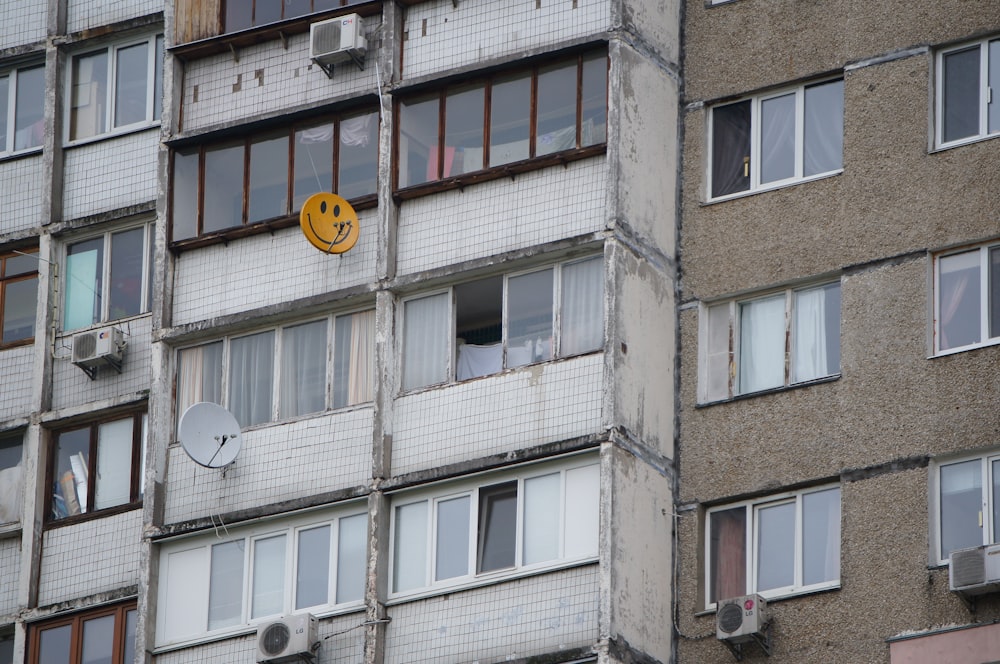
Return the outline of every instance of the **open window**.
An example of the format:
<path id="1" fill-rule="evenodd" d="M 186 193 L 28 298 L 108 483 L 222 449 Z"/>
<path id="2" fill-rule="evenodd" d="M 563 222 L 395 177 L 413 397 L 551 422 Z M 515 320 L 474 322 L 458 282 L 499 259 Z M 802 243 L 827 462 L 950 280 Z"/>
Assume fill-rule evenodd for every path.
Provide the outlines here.
<path id="1" fill-rule="evenodd" d="M 0 434 L 0 526 L 21 521 L 21 513 L 23 490 L 24 485 L 22 460 L 23 448 L 22 439 L 24 435 L 20 432 L 5 432 Z"/>

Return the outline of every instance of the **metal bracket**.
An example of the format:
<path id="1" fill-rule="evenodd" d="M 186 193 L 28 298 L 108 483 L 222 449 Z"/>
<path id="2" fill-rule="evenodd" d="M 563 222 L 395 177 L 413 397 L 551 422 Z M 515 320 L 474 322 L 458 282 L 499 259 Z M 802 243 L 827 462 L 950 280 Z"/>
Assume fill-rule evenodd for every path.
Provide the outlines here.
<path id="1" fill-rule="evenodd" d="M 314 59 L 312 61 L 319 66 L 329 79 L 333 78 L 335 64 L 326 65 Z M 364 59 L 349 52 L 348 55 L 354 63 L 358 66 L 359 70 L 364 70 Z"/>
<path id="2" fill-rule="evenodd" d="M 753 643 L 757 644 L 768 658 L 771 653 L 772 623 L 768 622 L 762 628 L 763 636 L 759 633 L 750 634 Z M 725 639 L 723 642 L 733 655 L 736 661 L 743 661 L 744 653 L 743 649 L 744 643 L 732 643 Z"/>

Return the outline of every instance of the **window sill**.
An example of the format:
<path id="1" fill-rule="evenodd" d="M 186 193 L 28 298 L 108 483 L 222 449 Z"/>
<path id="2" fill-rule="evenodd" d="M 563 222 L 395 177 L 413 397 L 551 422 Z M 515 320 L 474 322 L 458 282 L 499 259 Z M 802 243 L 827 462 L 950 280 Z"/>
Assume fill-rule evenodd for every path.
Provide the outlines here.
<path id="1" fill-rule="evenodd" d="M 928 357 L 928 359 L 934 359 L 967 352 L 990 347 L 1000 345 L 1000 338 L 994 338 L 984 342 L 958 347 L 945 350 L 939 351 Z"/>
<path id="2" fill-rule="evenodd" d="M 809 381 L 791 384 L 759 391 L 752 392 L 736 395 L 732 397 L 712 401 L 700 402 L 695 404 L 696 409 L 704 408 L 722 404 L 740 401 L 766 395 L 780 393 L 805 387 L 838 381 L 843 375 L 839 373 L 832 375 L 819 378 Z"/>
<path id="3" fill-rule="evenodd" d="M 20 159 L 42 155 L 43 147 L 42 145 L 14 152 L 0 154 L 0 163 L 16 161 Z"/>
<path id="4" fill-rule="evenodd" d="M 955 148 L 998 138 L 1000 138 L 1000 132 L 996 132 L 991 134 L 973 136 L 942 144 L 936 144 L 928 153 L 933 154 L 946 151 Z"/>
<path id="5" fill-rule="evenodd" d="M 123 328 L 133 321 L 151 317 L 152 313 L 148 311 L 137 314 L 121 318 L 95 323 L 91 325 L 69 330 L 61 330 L 56 333 L 56 341 L 70 339 L 79 334 L 108 327 L 116 327 Z"/>
<path id="6" fill-rule="evenodd" d="M 564 151 L 540 157 L 536 157 L 491 168 L 396 189 L 393 194 L 397 202 L 420 197 L 431 194 L 457 189 L 462 190 L 467 186 L 509 177 L 513 180 L 517 174 L 538 170 L 556 165 L 567 166 L 571 162 L 606 153 L 606 143 L 601 143 L 596 145 Z"/>
<path id="7" fill-rule="evenodd" d="M 425 599 L 447 595 L 483 587 L 497 585 L 505 582 L 523 579 L 569 569 L 594 565 L 598 562 L 597 556 L 579 560 L 567 561 L 560 561 L 555 563 L 513 570 L 508 569 L 477 575 L 472 578 L 466 578 L 452 584 L 428 587 L 397 593 L 390 593 L 386 606 L 392 606 Z"/>
<path id="8" fill-rule="evenodd" d="M 841 589 L 841 583 L 839 581 L 820 587 L 816 587 L 804 590 L 770 596 L 765 592 L 756 592 L 766 600 L 768 604 L 806 597 L 814 595 L 838 591 Z M 717 614 L 717 605 L 714 605 L 709 608 L 695 613 L 695 617 L 700 617 Z"/>
<path id="9" fill-rule="evenodd" d="M 142 508 L 142 499 L 138 501 L 96 511 L 73 515 L 54 520 L 48 517 L 44 525 L 44 530 L 50 530 L 116 515 Z"/>
<path id="10" fill-rule="evenodd" d="M 12 523 L 4 524 L 0 525 L 0 540 L 14 537 L 20 535 L 22 531 L 21 522 L 14 522 Z"/>
<path id="11" fill-rule="evenodd" d="M 72 141 L 64 141 L 63 148 L 67 150 L 107 140 L 160 128 L 160 121 L 156 120 L 150 123 L 145 123 L 132 125 L 86 138 Z"/>
<path id="12" fill-rule="evenodd" d="M 790 181 L 787 180 L 750 190 L 707 199 L 698 204 L 703 207 L 725 202 L 792 187 L 803 184 L 838 176 L 843 173 L 843 168 L 833 171 Z"/>

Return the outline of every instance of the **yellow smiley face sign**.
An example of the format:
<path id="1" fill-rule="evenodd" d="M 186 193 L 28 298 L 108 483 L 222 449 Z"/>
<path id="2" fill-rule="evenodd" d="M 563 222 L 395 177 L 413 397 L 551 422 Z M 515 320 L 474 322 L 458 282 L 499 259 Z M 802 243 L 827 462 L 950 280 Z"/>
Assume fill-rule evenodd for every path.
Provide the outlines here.
<path id="1" fill-rule="evenodd" d="M 351 249 L 358 240 L 360 230 L 356 212 L 348 202 L 337 194 L 321 192 L 312 195 L 303 203 L 300 213 L 300 227 L 307 240 L 315 247 L 327 253 L 341 254 Z"/>

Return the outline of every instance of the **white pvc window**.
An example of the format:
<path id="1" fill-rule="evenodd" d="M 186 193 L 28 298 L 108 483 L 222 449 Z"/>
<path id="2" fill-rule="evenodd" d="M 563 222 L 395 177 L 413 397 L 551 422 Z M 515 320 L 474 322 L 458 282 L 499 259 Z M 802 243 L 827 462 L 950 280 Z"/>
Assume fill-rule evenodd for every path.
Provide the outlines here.
<path id="1" fill-rule="evenodd" d="M 946 564 L 952 551 L 994 543 L 1000 540 L 1000 456 L 993 454 L 941 462 L 933 466 L 932 480 L 934 488 L 932 492 L 932 563 Z"/>
<path id="2" fill-rule="evenodd" d="M 70 63 L 70 76 L 68 84 L 68 141 L 73 142 L 154 124 L 159 121 L 162 102 L 163 36 L 159 35 L 131 42 L 113 45 L 73 56 Z"/>
<path id="3" fill-rule="evenodd" d="M 222 634 L 235 631 L 252 622 L 301 610 L 316 614 L 358 608 L 363 600 L 367 560 L 367 513 L 339 511 L 308 515 L 277 524 L 268 522 L 245 528 L 228 527 L 228 534 L 221 543 L 214 534 L 164 544 L 161 549 L 156 642 L 158 646 L 188 641 L 209 634 Z"/>
<path id="4" fill-rule="evenodd" d="M 935 261 L 935 292 L 934 305 L 935 353 L 942 353 L 958 351 L 994 344 L 1000 341 L 1000 245 L 988 245 L 966 251 L 938 256 Z"/>
<path id="5" fill-rule="evenodd" d="M 0 155 L 7 153 L 14 153 L 41 147 L 44 139 L 44 88 L 45 82 L 44 65 L 19 68 L 0 73 Z"/>
<path id="6" fill-rule="evenodd" d="M 1000 91 L 1000 39 L 991 39 L 942 51 L 937 54 L 936 131 L 937 147 L 949 147 L 1000 133 L 1000 99 L 994 99 L 994 91 Z"/>
<path id="7" fill-rule="evenodd" d="M 341 408 L 371 401 L 373 397 L 374 309 L 334 316 L 332 321 L 328 318 L 216 341 L 180 350 L 178 354 L 177 417 L 181 417 L 188 406 L 201 401 L 208 401 L 225 406 L 232 412 L 242 427 L 320 412 L 328 407 Z"/>
<path id="8" fill-rule="evenodd" d="M 752 299 L 728 301 L 704 307 L 702 316 L 700 397 L 702 402 L 717 401 L 740 395 L 802 383 L 840 373 L 840 283 L 835 282 L 801 289 L 791 289 Z"/>
<path id="9" fill-rule="evenodd" d="M 394 500 L 392 518 L 392 590 L 394 594 L 421 592 L 435 588 L 475 583 L 482 577 L 517 575 L 525 570 L 560 566 L 571 562 L 587 560 L 597 555 L 599 468 L 597 462 L 556 462 L 500 475 L 479 482 L 452 485 L 436 491 L 402 495 Z"/>
<path id="10" fill-rule="evenodd" d="M 767 597 L 774 597 L 839 586 L 840 562 L 840 487 L 825 487 L 818 489 L 714 508 L 708 512 L 706 532 L 706 568 L 709 572 L 706 587 L 706 605 L 711 606 L 720 600 L 757 592 Z"/>
<path id="11" fill-rule="evenodd" d="M 403 304 L 402 357 L 402 389 L 406 390 L 456 380 L 460 381 L 497 373 L 504 369 L 601 350 L 604 338 L 604 274 L 602 257 L 595 257 L 522 273 L 495 276 L 455 285 L 446 291 L 408 299 Z"/>
<path id="12" fill-rule="evenodd" d="M 716 199 L 751 191 L 770 189 L 809 179 L 839 172 L 842 168 L 843 136 L 843 79 L 809 85 L 714 107 L 710 113 L 710 141 L 709 198 Z"/>

